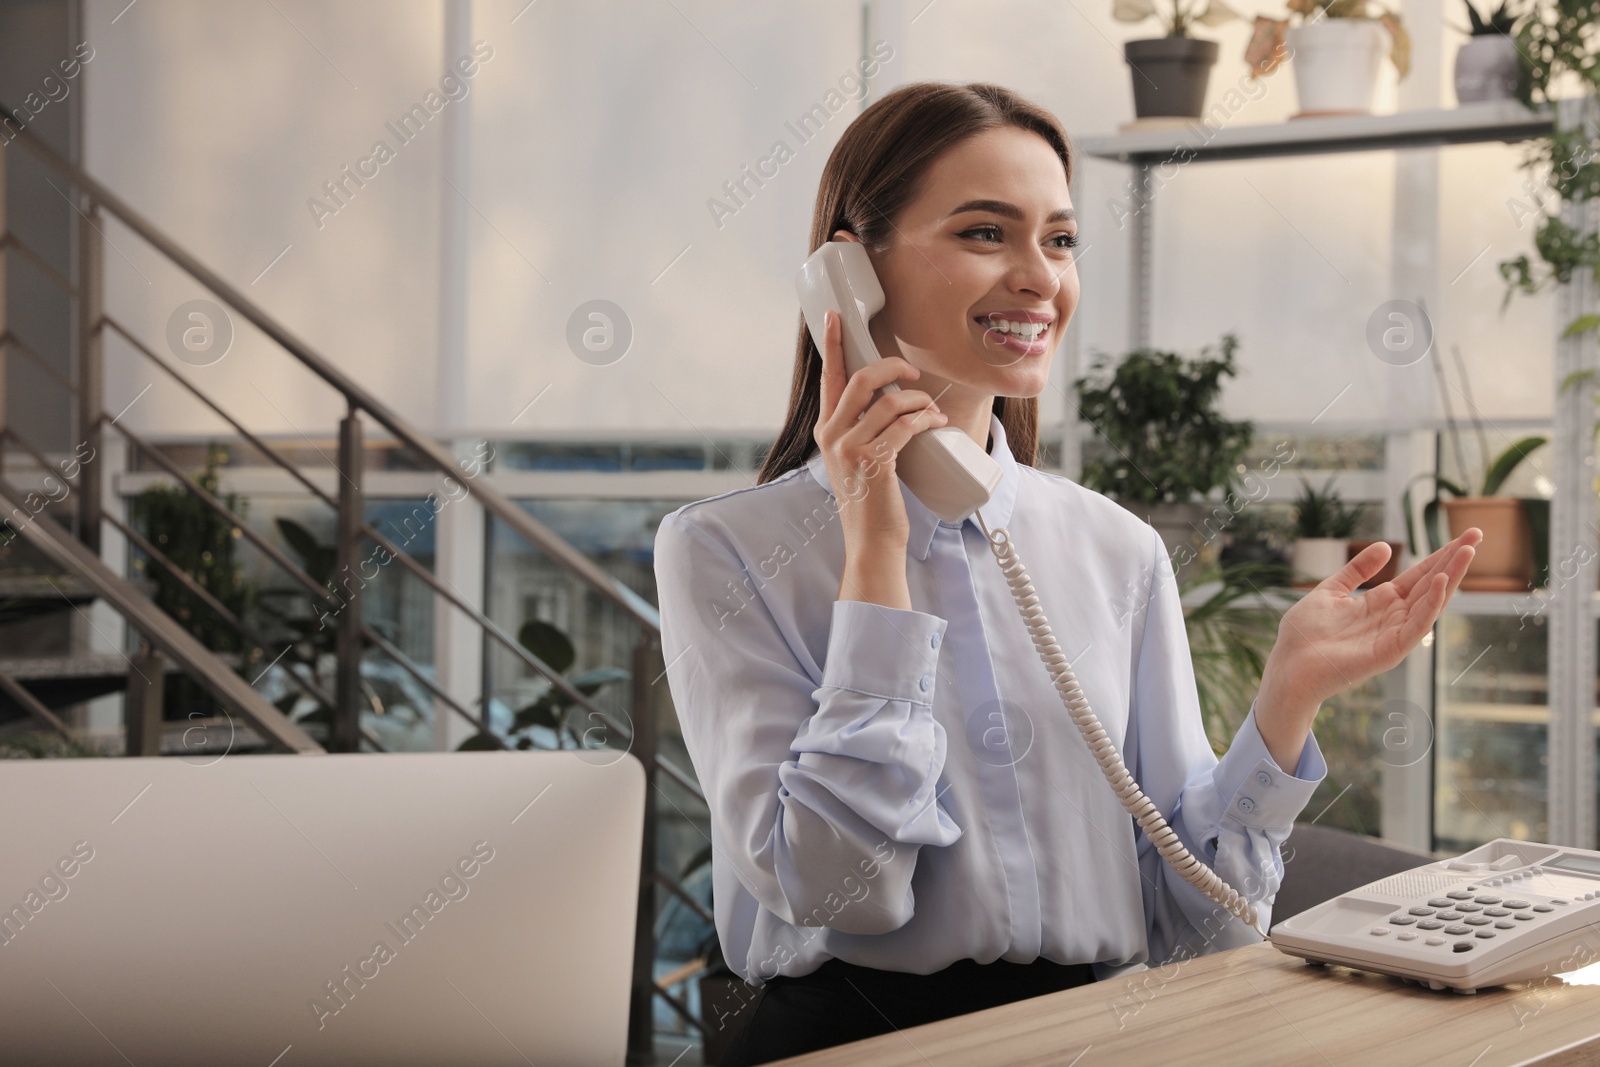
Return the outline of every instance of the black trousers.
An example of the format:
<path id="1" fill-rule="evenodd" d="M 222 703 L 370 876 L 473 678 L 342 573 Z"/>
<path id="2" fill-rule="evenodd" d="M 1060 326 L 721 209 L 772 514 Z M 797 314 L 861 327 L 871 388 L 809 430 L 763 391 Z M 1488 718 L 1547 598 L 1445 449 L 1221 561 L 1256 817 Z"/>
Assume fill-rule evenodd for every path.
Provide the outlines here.
<path id="1" fill-rule="evenodd" d="M 1090 964 L 1064 965 L 1041 958 L 1025 965 L 1000 960 L 984 965 L 967 958 L 930 975 L 873 969 L 831 958 L 813 973 L 798 977 L 777 976 L 766 983 L 719 1061 L 719 1067 L 747 1067 L 1086 984 L 1094 980 Z"/>

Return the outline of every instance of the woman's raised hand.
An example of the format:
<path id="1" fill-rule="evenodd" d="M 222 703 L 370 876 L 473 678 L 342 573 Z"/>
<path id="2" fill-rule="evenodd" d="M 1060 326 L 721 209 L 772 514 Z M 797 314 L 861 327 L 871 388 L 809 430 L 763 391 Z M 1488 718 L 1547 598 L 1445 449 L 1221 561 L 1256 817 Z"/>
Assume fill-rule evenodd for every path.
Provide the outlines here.
<path id="1" fill-rule="evenodd" d="M 875 361 L 846 379 L 840 319 L 836 312 L 828 311 L 825 322 L 819 415 L 813 436 L 822 452 L 843 525 L 845 548 L 845 570 L 838 599 L 861 600 L 910 608 L 905 577 L 905 552 L 910 528 L 895 469 L 898 454 L 915 434 L 948 421 L 927 392 L 906 388 L 874 398 L 875 391 L 898 379 L 915 380 L 921 372 L 902 357 L 894 356 Z"/>

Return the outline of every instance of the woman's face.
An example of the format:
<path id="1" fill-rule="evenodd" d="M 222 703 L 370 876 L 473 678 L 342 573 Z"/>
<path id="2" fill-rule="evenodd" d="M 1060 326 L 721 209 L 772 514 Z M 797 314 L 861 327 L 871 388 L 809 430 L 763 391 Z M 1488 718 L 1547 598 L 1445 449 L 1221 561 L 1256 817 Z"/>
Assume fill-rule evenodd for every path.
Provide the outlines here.
<path id="1" fill-rule="evenodd" d="M 928 168 L 922 193 L 904 208 L 895 223 L 890 250 L 869 254 L 886 295 L 885 308 L 873 319 L 872 332 L 883 356 L 898 352 L 923 372 L 915 387 L 934 394 L 948 411 L 960 400 L 992 396 L 1033 397 L 1046 388 L 1052 355 L 1079 298 L 1079 280 L 1070 246 L 1078 230 L 1061 161 L 1043 137 L 1014 127 L 1002 127 L 969 137 L 945 152 Z"/>

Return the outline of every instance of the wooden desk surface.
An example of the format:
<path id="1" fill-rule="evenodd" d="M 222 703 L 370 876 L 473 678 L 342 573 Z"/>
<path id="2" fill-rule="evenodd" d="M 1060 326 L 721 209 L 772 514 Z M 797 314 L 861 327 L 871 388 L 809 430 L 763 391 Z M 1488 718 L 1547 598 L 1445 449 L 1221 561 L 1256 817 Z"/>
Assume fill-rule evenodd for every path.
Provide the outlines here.
<path id="1" fill-rule="evenodd" d="M 896 1032 L 780 1061 L 787 1067 L 870 1064 L 885 1067 L 1032 1065 L 1099 1067 L 1103 1064 L 1203 1064 L 1207 1067 L 1446 1064 L 1452 1067 L 1507 1067 L 1514 1064 L 1600 1065 L 1600 986 L 1532 982 L 1471 995 L 1435 992 L 1394 979 L 1340 967 L 1314 968 L 1263 943 Z"/>

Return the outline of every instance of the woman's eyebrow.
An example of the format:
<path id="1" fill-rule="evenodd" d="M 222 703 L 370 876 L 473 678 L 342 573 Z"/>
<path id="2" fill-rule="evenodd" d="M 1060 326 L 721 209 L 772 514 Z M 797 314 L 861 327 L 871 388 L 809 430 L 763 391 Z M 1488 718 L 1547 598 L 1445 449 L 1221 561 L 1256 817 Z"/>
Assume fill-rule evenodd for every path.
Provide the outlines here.
<path id="1" fill-rule="evenodd" d="M 981 211 L 988 212 L 1018 221 L 1023 219 L 1023 212 L 1014 205 L 1004 201 L 989 199 L 978 199 L 965 202 L 950 212 L 947 218 L 966 212 Z M 1073 221 L 1077 217 L 1072 209 L 1059 209 L 1045 219 L 1046 223 Z"/>

